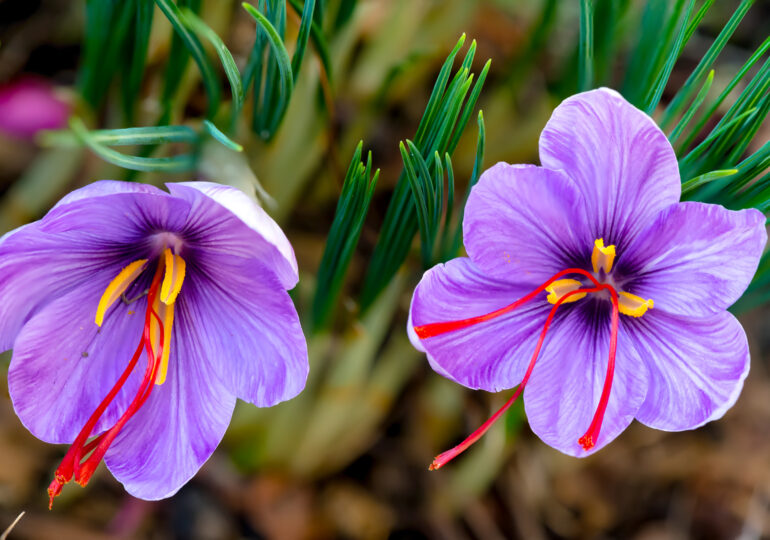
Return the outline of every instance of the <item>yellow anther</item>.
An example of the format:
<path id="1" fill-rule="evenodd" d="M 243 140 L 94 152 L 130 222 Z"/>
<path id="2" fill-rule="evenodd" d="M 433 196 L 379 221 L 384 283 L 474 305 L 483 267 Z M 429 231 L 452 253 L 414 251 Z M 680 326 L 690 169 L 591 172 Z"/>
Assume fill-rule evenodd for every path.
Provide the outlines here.
<path id="1" fill-rule="evenodd" d="M 618 293 L 619 307 L 620 313 L 634 317 L 640 317 L 645 314 L 648 309 L 652 309 L 654 307 L 654 303 L 652 299 L 646 300 L 638 296 L 625 292 L 621 291 Z"/>
<path id="2" fill-rule="evenodd" d="M 169 248 L 166 248 L 164 252 L 165 268 L 165 272 L 163 281 L 161 285 L 160 297 L 161 301 L 167 305 L 173 304 L 182 287 L 185 275 L 186 263 L 179 255 L 173 254 Z"/>
<path id="3" fill-rule="evenodd" d="M 615 245 L 605 246 L 603 239 L 595 239 L 595 242 L 591 258 L 594 273 L 598 273 L 601 268 L 606 274 L 611 271 L 616 254 Z"/>
<path id="4" fill-rule="evenodd" d="M 549 293 L 547 299 L 551 304 L 555 304 L 561 298 L 568 293 L 579 289 L 583 286 L 581 282 L 573 279 L 561 279 L 555 281 L 544 289 Z M 585 297 L 587 293 L 581 293 L 570 296 L 562 303 L 569 303 L 577 301 Z"/>
<path id="5" fill-rule="evenodd" d="M 126 290 L 139 276 L 145 268 L 147 261 L 146 259 L 141 259 L 133 262 L 121 270 L 119 274 L 112 280 L 106 289 L 101 298 L 98 305 L 95 318 L 95 323 L 101 327 L 107 310 L 114 304 Z"/>
<path id="6" fill-rule="evenodd" d="M 155 384 L 160 385 L 165 382 L 167 374 L 171 340 L 173 330 L 174 314 L 174 304 L 168 305 L 161 302 L 157 296 L 153 307 L 161 320 L 163 325 L 163 346 L 161 359 L 156 375 Z M 150 345 L 154 353 L 157 353 L 160 339 L 160 327 L 156 318 L 153 316 L 150 328 Z"/>

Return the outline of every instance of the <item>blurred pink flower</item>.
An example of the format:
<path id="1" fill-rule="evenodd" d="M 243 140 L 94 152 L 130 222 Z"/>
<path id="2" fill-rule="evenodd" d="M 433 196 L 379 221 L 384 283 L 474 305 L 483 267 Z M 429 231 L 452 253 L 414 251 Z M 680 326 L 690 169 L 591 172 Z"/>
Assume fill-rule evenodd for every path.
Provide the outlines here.
<path id="1" fill-rule="evenodd" d="M 40 130 L 61 128 L 65 126 L 70 112 L 70 105 L 57 97 L 51 84 L 44 79 L 31 76 L 24 76 L 9 83 L 0 86 L 0 132 L 17 138 L 32 139 Z"/>

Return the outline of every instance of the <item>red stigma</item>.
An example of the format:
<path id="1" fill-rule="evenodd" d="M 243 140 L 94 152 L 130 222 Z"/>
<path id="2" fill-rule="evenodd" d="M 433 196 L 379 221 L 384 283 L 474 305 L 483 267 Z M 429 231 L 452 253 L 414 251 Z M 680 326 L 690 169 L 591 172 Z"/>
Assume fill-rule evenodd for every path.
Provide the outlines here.
<path id="1" fill-rule="evenodd" d="M 144 327 L 140 341 L 131 359 L 119 379 L 93 412 L 64 457 L 55 472 L 55 478 L 48 487 L 49 509 L 52 508 L 54 498 L 60 494 L 64 485 L 73 479 L 82 486 L 86 486 L 110 446 L 126 423 L 145 403 L 152 391 L 163 354 L 164 330 L 163 322 L 153 308 L 154 303 L 159 292 L 162 274 L 160 266 L 154 277 L 148 293 Z M 114 425 L 88 442 L 88 438 L 93 435 L 93 429 L 108 407 L 125 384 L 128 378 L 134 370 L 143 352 L 147 353 L 147 363 L 144 377 L 136 395 L 126 410 Z M 158 351 L 153 351 L 151 339 L 151 326 L 154 318 L 159 328 Z"/>
<path id="2" fill-rule="evenodd" d="M 436 457 L 429 467 L 430 471 L 439 469 L 473 444 L 504 414 L 522 393 L 532 373 L 549 328 L 559 306 L 572 296 L 598 292 L 606 289 L 610 293 L 613 307 L 608 367 L 602 394 L 596 411 L 588 430 L 577 442 L 587 451 L 593 448 L 598 437 L 609 399 L 614 371 L 619 320 L 619 304 L 617 292 L 612 286 L 598 282 L 594 275 L 582 269 L 569 268 L 556 274 L 529 294 L 509 305 L 487 314 L 460 320 L 427 324 L 414 327 L 415 333 L 422 339 L 433 337 L 452 331 L 458 330 L 493 319 L 499 316 L 512 311 L 533 299 L 555 281 L 568 274 L 578 274 L 587 278 L 593 283 L 594 287 L 581 288 L 565 294 L 555 302 L 547 317 L 525 374 L 511 398 L 483 424 L 460 444 Z"/>

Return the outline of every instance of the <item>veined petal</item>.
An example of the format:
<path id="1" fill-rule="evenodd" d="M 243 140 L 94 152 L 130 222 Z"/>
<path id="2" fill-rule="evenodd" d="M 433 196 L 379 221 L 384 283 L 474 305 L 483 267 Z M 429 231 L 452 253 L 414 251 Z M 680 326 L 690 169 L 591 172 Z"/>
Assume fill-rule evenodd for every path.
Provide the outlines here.
<path id="1" fill-rule="evenodd" d="M 603 88 L 578 94 L 565 100 L 555 109 L 540 138 L 540 159 L 544 167 L 565 172 L 576 184 L 577 189 L 584 195 L 587 211 L 587 226 L 592 233 L 591 242 L 596 238 L 603 238 L 606 245 L 615 244 L 619 254 L 623 253 L 626 245 L 646 227 L 662 209 L 679 201 L 681 186 L 677 160 L 673 149 L 666 136 L 649 116 L 634 107 L 615 91 Z"/>
<path id="2" fill-rule="evenodd" d="M 525 408 L 530 427 L 544 442 L 566 454 L 578 457 L 584 457 L 598 450 L 613 440 L 629 425 L 643 403 L 647 391 L 649 376 L 645 363 L 640 359 L 626 330 L 626 323 L 622 320 L 619 332 L 614 376 L 608 404 L 597 441 L 591 450 L 585 451 L 578 442 L 591 423 L 600 400 L 607 371 L 611 325 L 609 303 L 602 300 L 603 306 L 596 306 L 593 301 L 584 300 L 575 304 L 573 310 L 556 318 L 549 331 L 539 360 L 524 391 Z"/>
<path id="3" fill-rule="evenodd" d="M 121 194 L 145 194 L 165 197 L 169 197 L 169 194 L 152 185 L 134 182 L 127 182 L 111 180 L 100 180 L 74 190 L 70 192 L 57 202 L 53 208 L 64 206 L 81 200 L 110 195 Z"/>
<path id="4" fill-rule="evenodd" d="M 514 311 L 472 326 L 420 340 L 414 332 L 410 332 L 410 338 L 417 348 L 425 351 L 434 370 L 452 380 L 467 387 L 494 392 L 514 387 L 520 382 L 525 372 L 551 305 L 545 301 L 546 293 Z M 415 290 L 410 311 L 411 324 L 415 326 L 464 319 L 489 313 L 510 304 L 529 293 L 532 289 L 487 277 L 467 258 L 457 258 L 428 270 Z"/>
<path id="5" fill-rule="evenodd" d="M 68 443 L 73 441 L 91 415 L 120 377 L 137 347 L 142 331 L 146 297 L 128 305 L 120 301 L 109 311 L 100 330 L 94 322 L 94 316 L 100 296 L 114 272 L 107 268 L 102 273 L 101 277 L 86 283 L 51 301 L 25 324 L 14 344 L 14 352 L 8 374 L 9 392 L 16 412 L 24 425 L 38 438 L 50 443 Z M 143 369 L 137 368 L 96 425 L 95 434 L 112 425 L 134 397 L 142 377 Z"/>
<path id="6" fill-rule="evenodd" d="M 634 276 L 628 287 L 633 294 L 655 300 L 655 309 L 687 316 L 704 316 L 722 311 L 731 305 L 742 295 L 755 273 L 767 239 L 764 216 L 757 210 L 730 211 L 721 206 L 694 202 L 683 202 L 661 212 L 650 226 L 635 239 L 622 255 L 617 267 L 621 275 Z"/>
<path id="7" fill-rule="evenodd" d="M 254 200 L 238 189 L 208 182 L 185 182 L 166 185 L 172 194 L 189 202 L 194 207 L 187 228 L 198 233 L 197 238 L 199 245 L 206 245 L 208 249 L 241 256 L 269 261 L 286 289 L 291 289 L 296 285 L 298 278 L 298 268 L 293 249 L 283 232 L 275 222 Z"/>
<path id="8" fill-rule="evenodd" d="M 174 230 L 187 220 L 189 204 L 155 189 L 129 189 L 130 184 L 102 181 L 78 190 L 66 197 L 40 221 L 19 228 L 4 236 L 0 242 L 0 349 L 9 349 L 24 323 L 48 303 L 71 290 L 93 280 L 106 268 L 117 265 L 104 287 L 126 266 L 135 260 L 151 258 L 154 249 L 149 237 L 159 230 Z M 86 319 L 93 322 L 96 310 Z"/>
<path id="9" fill-rule="evenodd" d="M 509 281 L 538 285 L 557 272 L 587 259 L 594 241 L 586 224 L 585 203 L 570 179 L 561 172 L 530 165 L 511 165 L 500 162 L 483 173 L 478 183 L 472 190 L 466 206 L 463 224 L 464 242 L 468 253 L 474 264 L 488 276 Z"/>
<path id="10" fill-rule="evenodd" d="M 142 499 L 155 500 L 171 496 L 195 474 L 210 456 L 221 440 L 229 424 L 236 400 L 222 385 L 207 363 L 202 360 L 197 344 L 196 328 L 176 323 L 174 329 L 167 378 L 164 384 L 155 386 L 144 406 L 128 421 L 105 455 L 105 463 L 116 479 L 124 485 L 127 492 Z M 229 360 L 225 355 L 220 360 Z"/>
<path id="11" fill-rule="evenodd" d="M 205 362 L 229 392 L 260 407 L 269 407 L 294 397 L 304 388 L 309 368 L 307 346 L 293 302 L 272 270 L 260 261 L 216 255 L 212 257 L 202 254 L 196 257 L 196 266 L 190 268 L 185 287 L 176 304 L 176 325 L 184 326 L 194 343 L 186 348 L 193 351 L 200 362 Z"/>
<path id="12" fill-rule="evenodd" d="M 655 310 L 649 312 L 637 321 L 638 325 L 629 325 L 634 346 L 647 365 L 650 375 L 650 382 L 645 400 L 637 415 L 638 420 L 653 428 L 670 431 L 693 429 L 721 417 L 737 400 L 749 370 L 749 351 L 745 332 L 735 317 L 726 311 L 698 318 L 673 315 Z"/>

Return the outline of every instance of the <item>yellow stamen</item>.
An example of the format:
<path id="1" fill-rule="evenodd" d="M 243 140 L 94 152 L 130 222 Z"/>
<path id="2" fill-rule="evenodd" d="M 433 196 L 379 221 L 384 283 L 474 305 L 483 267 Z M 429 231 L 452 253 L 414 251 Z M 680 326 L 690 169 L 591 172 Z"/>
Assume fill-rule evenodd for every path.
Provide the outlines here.
<path id="1" fill-rule="evenodd" d="M 153 308 L 163 322 L 163 347 L 161 360 L 158 369 L 156 377 L 155 384 L 160 385 L 164 383 L 167 375 L 171 338 L 173 329 L 174 315 L 174 304 L 168 305 L 156 298 Z M 150 341 L 151 347 L 154 352 L 158 351 L 160 332 L 160 327 L 153 316 L 150 328 Z"/>
<path id="2" fill-rule="evenodd" d="M 654 307 L 654 303 L 652 299 L 646 300 L 638 296 L 626 292 L 620 291 L 619 294 L 619 309 L 620 313 L 634 317 L 640 317 L 645 314 L 648 309 L 652 309 Z"/>
<path id="3" fill-rule="evenodd" d="M 555 281 L 545 288 L 548 293 L 549 293 L 547 299 L 551 304 L 555 304 L 565 295 L 582 287 L 582 282 L 572 279 L 561 279 Z M 569 303 L 577 301 L 585 297 L 587 293 L 580 293 L 569 297 L 562 303 Z"/>
<path id="4" fill-rule="evenodd" d="M 141 273 L 144 269 L 147 262 L 145 258 L 133 262 L 121 270 L 119 274 L 112 280 L 106 289 L 101 298 L 98 305 L 95 318 L 95 323 L 101 328 L 106 312 L 120 297 L 125 291 Z"/>
<path id="5" fill-rule="evenodd" d="M 605 273 L 609 273 L 611 271 L 616 253 L 615 246 L 611 245 L 605 247 L 603 239 L 595 239 L 595 243 L 591 258 L 594 273 L 599 273 L 599 269 L 602 269 Z"/>
<path id="6" fill-rule="evenodd" d="M 173 254 L 169 248 L 166 248 L 164 252 L 165 264 L 165 273 L 163 281 L 161 285 L 160 297 L 161 301 L 167 305 L 172 305 L 180 291 L 185 277 L 186 263 L 179 255 Z"/>

